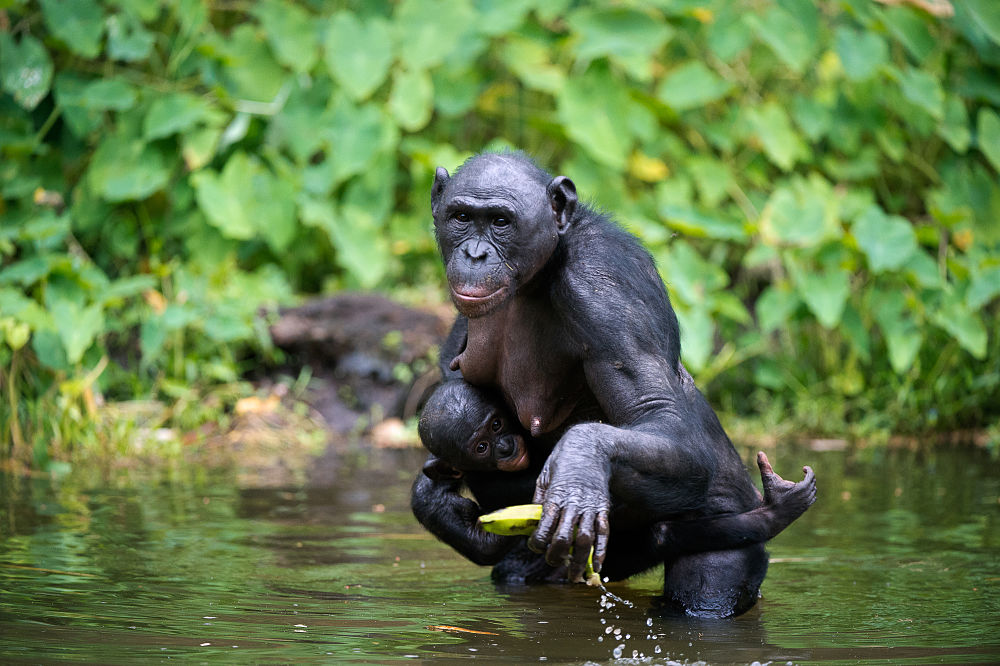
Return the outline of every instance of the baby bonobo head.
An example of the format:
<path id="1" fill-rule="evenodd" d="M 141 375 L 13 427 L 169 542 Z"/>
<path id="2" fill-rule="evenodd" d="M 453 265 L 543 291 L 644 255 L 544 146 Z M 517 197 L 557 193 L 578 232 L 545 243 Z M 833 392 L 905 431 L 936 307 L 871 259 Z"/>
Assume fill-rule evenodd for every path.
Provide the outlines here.
<path id="1" fill-rule="evenodd" d="M 529 460 L 525 439 L 517 423 L 505 408 L 502 401 L 462 380 L 451 380 L 437 388 L 426 404 L 420 419 L 418 429 L 423 444 L 434 456 L 424 465 L 423 472 L 432 479 L 459 478 L 466 472 L 489 471 L 515 472 L 527 468 Z M 470 424 L 475 424 L 473 432 L 469 431 Z"/>

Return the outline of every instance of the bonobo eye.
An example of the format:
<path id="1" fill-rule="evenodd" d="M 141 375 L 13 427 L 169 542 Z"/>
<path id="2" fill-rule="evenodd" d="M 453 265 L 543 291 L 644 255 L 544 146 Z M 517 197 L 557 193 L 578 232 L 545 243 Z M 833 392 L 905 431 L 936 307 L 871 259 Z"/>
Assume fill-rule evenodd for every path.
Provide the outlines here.
<path id="1" fill-rule="evenodd" d="M 499 418 L 495 418 L 492 423 L 491 426 L 493 432 L 499 432 L 502 428 L 502 420 Z"/>
<path id="2" fill-rule="evenodd" d="M 489 443 L 485 441 L 480 441 L 476 446 L 476 453 L 481 455 L 486 454 L 489 450 Z"/>
<path id="3" fill-rule="evenodd" d="M 501 228 L 509 226 L 510 222 L 509 219 L 502 216 L 496 216 L 492 222 L 493 226 Z"/>

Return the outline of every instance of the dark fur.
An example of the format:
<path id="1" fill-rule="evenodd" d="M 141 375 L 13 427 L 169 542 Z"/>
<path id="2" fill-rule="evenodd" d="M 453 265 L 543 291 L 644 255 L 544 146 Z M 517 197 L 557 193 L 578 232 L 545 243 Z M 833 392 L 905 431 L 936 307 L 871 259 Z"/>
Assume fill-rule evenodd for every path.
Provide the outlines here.
<path id="1" fill-rule="evenodd" d="M 653 260 L 636 239 L 602 215 L 577 202 L 574 184 L 563 177 L 553 179 L 521 154 L 481 155 L 467 162 L 452 177 L 439 168 L 431 196 L 436 230 L 455 302 L 462 314 L 441 353 L 446 375 L 496 390 L 530 435 L 531 468 L 519 473 L 476 472 L 464 478 L 478 503 L 460 497 L 460 481 L 418 478 L 413 491 L 413 512 L 427 528 L 475 562 L 496 564 L 493 577 L 503 580 L 547 580 L 565 562 L 571 578 L 578 578 L 591 545 L 601 574 L 617 580 L 665 562 L 664 597 L 689 614 L 720 616 L 738 614 L 753 605 L 768 562 L 762 542 L 778 523 L 788 524 L 810 504 L 811 471 L 802 485 L 770 481 L 790 506 L 765 505 L 782 520 L 760 516 L 761 500 L 727 435 L 680 361 L 678 324 Z M 548 567 L 523 550 L 516 538 L 495 537 L 478 530 L 473 522 L 480 512 L 533 500 L 545 504 L 542 523 L 527 544 L 546 553 Z M 729 549 L 691 553 L 679 546 L 685 534 L 699 545 Z M 718 522 L 691 529 L 709 517 Z"/>

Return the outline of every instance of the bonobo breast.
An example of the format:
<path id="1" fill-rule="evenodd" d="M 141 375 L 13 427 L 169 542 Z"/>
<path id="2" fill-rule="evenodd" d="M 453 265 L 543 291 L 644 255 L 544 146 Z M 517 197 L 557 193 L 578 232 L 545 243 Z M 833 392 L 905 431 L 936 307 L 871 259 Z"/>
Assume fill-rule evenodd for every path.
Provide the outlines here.
<path id="1" fill-rule="evenodd" d="M 490 315 L 469 320 L 467 346 L 459 358 L 459 364 L 464 378 L 472 384 L 499 388 L 520 422 L 535 437 L 555 430 L 590 397 L 580 361 L 567 345 L 551 306 L 545 301 L 521 297 L 513 300 L 509 305 Z"/>

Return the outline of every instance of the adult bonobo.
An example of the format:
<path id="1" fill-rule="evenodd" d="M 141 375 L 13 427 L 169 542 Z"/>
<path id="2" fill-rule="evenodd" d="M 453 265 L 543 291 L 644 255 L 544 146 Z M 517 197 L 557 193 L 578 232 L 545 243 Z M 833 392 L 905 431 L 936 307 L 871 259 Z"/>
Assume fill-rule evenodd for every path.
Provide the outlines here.
<path id="1" fill-rule="evenodd" d="M 421 474 L 414 485 L 412 503 L 415 515 L 427 528 L 475 562 L 495 563 L 494 578 L 502 580 L 540 580 L 552 577 L 565 562 L 571 579 L 581 578 L 590 548 L 594 547 L 594 568 L 612 579 L 623 578 L 664 561 L 664 600 L 693 615 L 726 616 L 743 612 L 754 604 L 768 564 L 763 545 L 666 556 L 658 523 L 748 512 L 761 506 L 761 498 L 720 423 L 680 361 L 678 324 L 653 261 L 634 237 L 578 201 L 574 184 L 566 177 L 553 178 L 521 154 L 482 154 L 467 161 L 453 176 L 438 167 L 432 191 L 432 212 L 452 297 L 460 315 L 442 351 L 448 375 L 498 392 L 531 437 L 531 464 L 522 472 L 482 474 L 466 481 L 479 506 L 460 496 L 461 484 L 453 479 L 433 480 Z M 544 504 L 542 521 L 527 545 L 544 554 L 547 565 L 512 537 L 485 540 L 474 521 L 480 512 L 533 500 Z M 788 523 L 811 504 L 812 474 L 791 493 L 807 499 L 794 503 Z"/>

